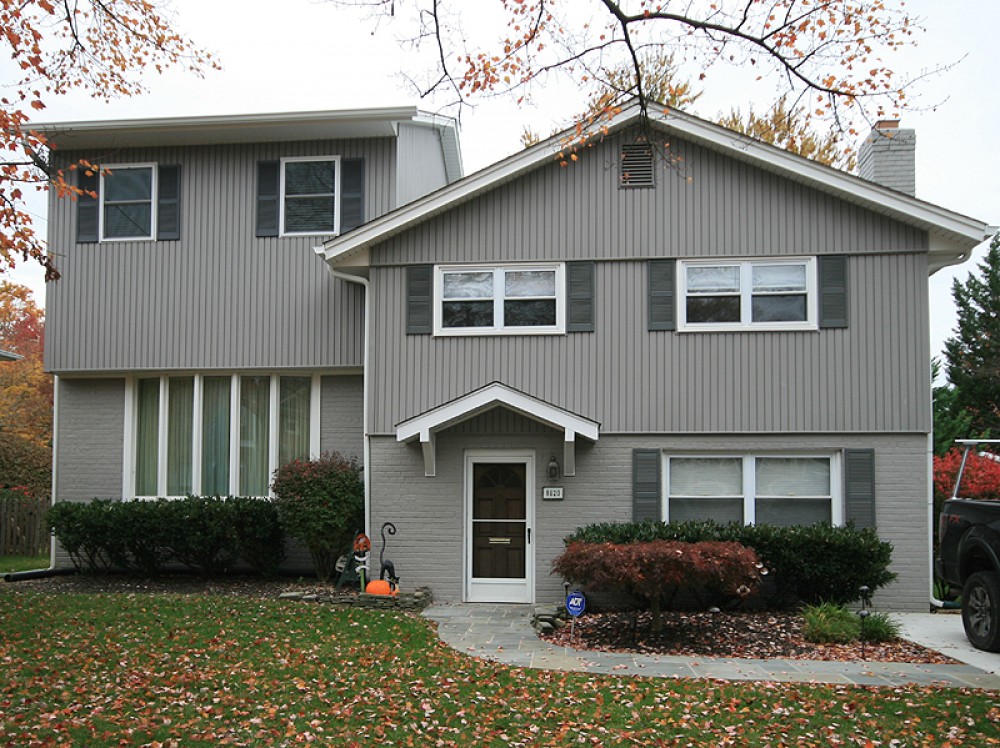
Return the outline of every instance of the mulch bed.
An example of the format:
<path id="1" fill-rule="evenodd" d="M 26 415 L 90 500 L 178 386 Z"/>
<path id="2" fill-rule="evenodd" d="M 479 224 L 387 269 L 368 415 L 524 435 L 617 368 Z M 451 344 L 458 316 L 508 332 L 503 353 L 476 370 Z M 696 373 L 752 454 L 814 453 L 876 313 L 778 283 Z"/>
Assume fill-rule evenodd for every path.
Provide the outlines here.
<path id="1" fill-rule="evenodd" d="M 816 644 L 803 639 L 801 616 L 793 613 L 765 612 L 710 613 L 706 612 L 665 612 L 661 614 L 662 630 L 655 634 L 651 631 L 649 612 L 624 612 L 587 613 L 577 620 L 573 637 L 569 625 L 541 637 L 556 645 L 598 651 L 702 657 L 768 659 L 779 658 L 790 659 L 952 664 L 958 661 L 906 640 L 875 644 Z"/>

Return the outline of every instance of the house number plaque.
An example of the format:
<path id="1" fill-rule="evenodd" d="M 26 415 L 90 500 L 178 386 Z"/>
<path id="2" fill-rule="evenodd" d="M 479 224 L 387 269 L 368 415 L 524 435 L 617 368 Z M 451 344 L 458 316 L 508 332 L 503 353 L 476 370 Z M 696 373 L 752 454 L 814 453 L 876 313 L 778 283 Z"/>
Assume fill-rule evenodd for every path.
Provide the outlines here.
<path id="1" fill-rule="evenodd" d="M 556 501 L 563 500 L 564 496 L 564 487 L 543 487 L 542 499 L 546 501 Z"/>

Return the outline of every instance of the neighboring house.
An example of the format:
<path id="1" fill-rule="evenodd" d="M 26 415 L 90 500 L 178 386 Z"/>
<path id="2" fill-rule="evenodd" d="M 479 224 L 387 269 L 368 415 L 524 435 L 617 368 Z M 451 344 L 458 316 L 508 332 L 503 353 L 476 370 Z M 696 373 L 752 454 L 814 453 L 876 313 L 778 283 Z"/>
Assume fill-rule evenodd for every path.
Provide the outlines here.
<path id="1" fill-rule="evenodd" d="M 19 360 L 23 357 L 21 355 L 11 352 L 0 350 L 0 361 L 12 361 Z"/>
<path id="2" fill-rule="evenodd" d="M 218 128 L 207 141 L 177 122 L 65 125 L 68 155 L 95 158 L 160 187 L 165 207 L 129 181 L 76 212 L 68 203 L 53 204 L 50 244 L 62 253 L 64 279 L 49 289 L 48 367 L 57 375 L 57 500 L 196 492 L 263 493 L 269 472 L 290 455 L 332 448 L 364 456 L 369 528 L 396 523 L 391 555 L 405 585 L 430 584 L 439 600 L 548 601 L 562 595 L 562 581 L 548 572 L 566 534 L 590 521 L 709 518 L 778 524 L 855 521 L 892 542 L 899 580 L 880 596 L 880 605 L 902 609 L 926 608 L 930 569 L 928 553 L 930 398 L 927 275 L 962 260 L 985 235 L 985 224 L 913 198 L 913 131 L 898 130 L 869 139 L 861 158 L 862 180 L 678 112 L 654 116 L 655 139 L 670 141 L 667 160 L 639 136 L 638 110 L 630 107 L 571 166 L 561 166 L 556 137 L 458 181 L 442 178 L 399 199 L 379 192 L 378 152 L 398 171 L 403 129 L 422 133 L 428 162 L 455 131 L 431 122 L 399 125 L 400 137 L 318 144 L 305 126 L 270 146 L 255 128 Z M 342 155 L 339 172 L 367 145 L 364 224 L 309 224 L 309 236 L 256 237 L 253 226 L 299 199 L 284 189 L 253 189 L 272 180 L 266 164 L 284 156 Z M 156 239 L 152 215 L 161 211 L 173 238 Z M 304 255 L 316 244 L 331 273 Z"/>

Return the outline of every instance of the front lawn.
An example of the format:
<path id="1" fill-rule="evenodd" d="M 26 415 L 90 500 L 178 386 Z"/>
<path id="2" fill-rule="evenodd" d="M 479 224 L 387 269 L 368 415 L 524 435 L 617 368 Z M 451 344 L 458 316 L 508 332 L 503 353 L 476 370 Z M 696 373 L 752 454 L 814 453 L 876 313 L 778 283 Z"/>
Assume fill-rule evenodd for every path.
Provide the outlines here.
<path id="1" fill-rule="evenodd" d="M 427 621 L 394 613 L 331 609 L 318 605 L 244 597 L 120 594 L 50 595 L 0 588 L 0 745 L 287 745 L 305 741 L 329 745 L 793 745 L 993 745 L 1000 735 L 1000 694 L 937 688 L 867 688 L 646 679 L 515 669 L 466 657 L 439 643 Z"/>
<path id="2" fill-rule="evenodd" d="M 48 554 L 40 556 L 0 556 L 0 574 L 48 568 L 50 563 Z"/>

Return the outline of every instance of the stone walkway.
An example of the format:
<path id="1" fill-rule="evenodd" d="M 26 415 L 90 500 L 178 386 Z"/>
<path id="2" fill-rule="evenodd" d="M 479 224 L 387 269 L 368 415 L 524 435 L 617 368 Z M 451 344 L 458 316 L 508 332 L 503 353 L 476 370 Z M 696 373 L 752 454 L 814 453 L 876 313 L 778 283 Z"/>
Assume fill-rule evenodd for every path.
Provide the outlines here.
<path id="1" fill-rule="evenodd" d="M 530 625 L 531 605 L 463 604 L 435 604 L 423 611 L 424 616 L 437 622 L 439 637 L 447 644 L 460 652 L 514 666 L 580 672 L 674 678 L 708 678 L 730 680 L 754 680 L 886 686 L 914 684 L 989 689 L 1000 689 L 1000 676 L 966 664 L 951 665 L 866 662 L 844 662 L 780 659 L 752 659 L 639 655 L 588 651 L 551 645 L 539 639 Z"/>

